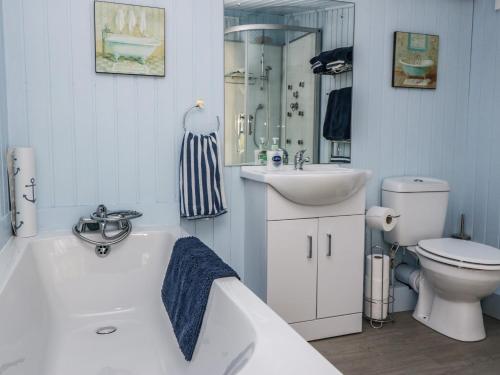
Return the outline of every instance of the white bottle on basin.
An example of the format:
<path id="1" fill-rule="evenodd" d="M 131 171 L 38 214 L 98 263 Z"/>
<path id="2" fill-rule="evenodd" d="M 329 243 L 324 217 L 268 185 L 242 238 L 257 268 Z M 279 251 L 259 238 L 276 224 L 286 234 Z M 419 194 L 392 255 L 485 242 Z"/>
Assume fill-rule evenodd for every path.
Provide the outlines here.
<path id="1" fill-rule="evenodd" d="M 282 168 L 283 164 L 283 151 L 279 149 L 278 140 L 280 139 L 276 137 L 273 138 L 273 143 L 271 147 L 271 150 L 267 151 L 267 169 L 272 170 L 278 170 Z"/>

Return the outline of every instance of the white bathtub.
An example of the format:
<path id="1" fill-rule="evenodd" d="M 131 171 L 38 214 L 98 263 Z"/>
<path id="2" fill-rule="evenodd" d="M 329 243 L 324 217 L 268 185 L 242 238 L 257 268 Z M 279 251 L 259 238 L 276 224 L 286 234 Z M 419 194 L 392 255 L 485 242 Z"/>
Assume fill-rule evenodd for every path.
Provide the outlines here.
<path id="1" fill-rule="evenodd" d="M 302 374 L 341 374 L 236 278 L 217 279 L 212 288 L 201 332 L 192 362 L 186 362 L 179 349 L 168 318 L 161 301 L 160 291 L 173 244 L 182 233 L 178 227 L 135 231 L 124 243 L 113 246 L 108 258 L 98 258 L 91 246 L 82 243 L 69 233 L 43 234 L 31 240 L 12 238 L 0 254 L 0 375 L 168 375 L 201 374 L 205 375 L 232 374 Z M 100 336 L 95 333 L 97 328 L 114 325 L 118 329 L 114 334 Z"/>
<path id="2" fill-rule="evenodd" d="M 134 59 L 138 61 L 142 64 L 144 64 L 148 58 L 152 55 L 155 50 L 160 44 L 160 42 L 152 38 L 136 37 L 125 35 L 103 33 L 104 53 L 106 55 L 111 55 L 116 62 L 120 57 L 124 57 Z"/>

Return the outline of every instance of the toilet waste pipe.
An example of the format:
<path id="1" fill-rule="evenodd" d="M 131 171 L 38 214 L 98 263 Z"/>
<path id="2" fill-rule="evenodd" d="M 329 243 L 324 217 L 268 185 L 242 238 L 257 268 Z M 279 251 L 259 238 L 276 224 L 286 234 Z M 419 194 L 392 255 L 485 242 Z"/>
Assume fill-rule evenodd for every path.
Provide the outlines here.
<path id="1" fill-rule="evenodd" d="M 419 291 L 419 285 L 421 274 L 421 270 L 413 266 L 403 263 L 396 267 L 395 274 L 395 278 L 402 283 L 411 287 L 417 294 Z"/>

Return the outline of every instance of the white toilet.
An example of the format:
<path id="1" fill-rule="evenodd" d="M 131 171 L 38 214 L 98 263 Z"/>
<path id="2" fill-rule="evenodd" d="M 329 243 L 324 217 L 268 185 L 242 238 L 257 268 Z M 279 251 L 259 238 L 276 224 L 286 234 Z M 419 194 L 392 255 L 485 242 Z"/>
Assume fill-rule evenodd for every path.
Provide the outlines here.
<path id="1" fill-rule="evenodd" d="M 461 341 L 478 341 L 486 338 L 480 300 L 494 292 L 500 284 L 500 250 L 495 248 L 474 242 L 448 238 L 441 238 L 443 234 L 448 202 L 449 186 L 446 181 L 419 177 L 397 177 L 385 179 L 382 186 L 382 206 L 393 208 L 400 216 L 396 229 L 383 235 L 388 243 L 399 243 L 418 255 L 422 269 L 419 285 L 419 297 L 413 316 L 416 320 L 445 335 Z"/>

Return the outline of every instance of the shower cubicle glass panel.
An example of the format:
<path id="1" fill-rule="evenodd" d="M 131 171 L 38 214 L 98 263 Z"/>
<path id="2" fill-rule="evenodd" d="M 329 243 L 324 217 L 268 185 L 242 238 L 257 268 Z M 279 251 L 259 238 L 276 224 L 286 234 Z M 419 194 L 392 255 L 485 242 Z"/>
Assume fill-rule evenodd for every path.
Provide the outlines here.
<path id="1" fill-rule="evenodd" d="M 259 151 L 271 149 L 273 144 L 292 155 L 299 150 L 307 149 L 310 155 L 317 155 L 317 136 L 319 79 L 309 72 L 309 58 L 317 54 L 320 43 L 320 32 L 316 29 L 279 25 L 264 24 L 260 25 L 247 25 L 228 28 L 225 33 L 225 155 L 226 165 L 257 164 Z"/>

